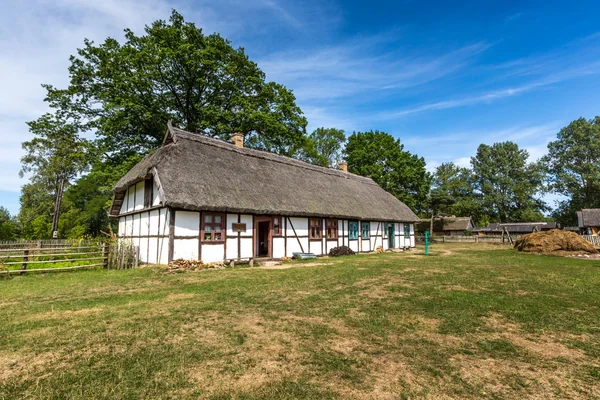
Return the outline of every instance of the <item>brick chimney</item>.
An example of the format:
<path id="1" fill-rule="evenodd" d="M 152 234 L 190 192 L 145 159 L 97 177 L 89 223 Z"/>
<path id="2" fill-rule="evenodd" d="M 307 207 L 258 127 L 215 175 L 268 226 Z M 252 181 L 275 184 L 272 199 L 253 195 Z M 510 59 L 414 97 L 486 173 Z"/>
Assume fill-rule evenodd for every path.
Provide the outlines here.
<path id="1" fill-rule="evenodd" d="M 231 135 L 231 140 L 237 147 L 242 148 L 244 147 L 244 134 L 242 133 L 236 132 Z"/>
<path id="2" fill-rule="evenodd" d="M 347 173 L 348 171 L 348 166 L 347 162 L 341 161 L 337 163 L 339 164 L 338 165 L 339 169 L 340 170 Z"/>

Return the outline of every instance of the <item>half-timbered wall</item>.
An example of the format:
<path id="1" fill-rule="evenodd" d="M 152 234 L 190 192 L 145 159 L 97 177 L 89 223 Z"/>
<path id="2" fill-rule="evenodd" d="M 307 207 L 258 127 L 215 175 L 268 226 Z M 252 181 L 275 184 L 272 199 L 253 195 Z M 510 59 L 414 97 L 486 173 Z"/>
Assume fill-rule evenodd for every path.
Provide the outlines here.
<path id="1" fill-rule="evenodd" d="M 204 242 L 201 235 L 203 213 L 194 211 L 174 210 L 161 206 L 160 192 L 153 181 L 151 204 L 145 204 L 145 182 L 140 182 L 128 189 L 124 199 L 119 220 L 119 236 L 125 240 L 131 240 L 140 250 L 140 258 L 142 262 L 164 264 L 168 263 L 170 256 L 174 259 L 200 259 L 207 263 L 226 260 L 247 260 L 255 257 L 256 246 L 255 216 L 250 214 L 225 214 L 225 227 L 222 240 L 215 242 Z M 326 219 L 322 219 L 322 239 L 309 239 L 309 217 L 280 217 L 280 235 L 273 235 L 271 239 L 271 258 L 292 257 L 294 252 L 310 252 L 320 255 L 325 255 L 334 247 L 345 245 L 357 252 L 371 252 L 381 245 L 386 251 L 389 247 L 387 222 L 370 221 L 370 237 L 366 239 L 362 237 L 362 229 L 360 220 L 358 239 L 349 239 L 349 220 L 338 219 L 338 239 L 326 239 Z M 397 222 L 394 225 L 394 248 L 403 248 L 415 247 L 414 224 L 409 224 L 409 236 L 405 235 L 405 224 Z M 169 231 L 172 222 L 173 232 Z M 239 228 L 245 225 L 245 231 Z"/>

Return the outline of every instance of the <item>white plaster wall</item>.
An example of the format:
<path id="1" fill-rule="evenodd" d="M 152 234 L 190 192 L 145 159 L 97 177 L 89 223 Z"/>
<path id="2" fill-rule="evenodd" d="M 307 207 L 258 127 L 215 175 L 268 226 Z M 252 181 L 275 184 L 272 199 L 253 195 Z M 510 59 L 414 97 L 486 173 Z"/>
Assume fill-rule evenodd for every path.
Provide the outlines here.
<path id="1" fill-rule="evenodd" d="M 284 240 L 286 240 L 282 237 L 273 237 L 273 244 L 272 257 L 275 258 L 281 258 L 285 256 L 285 244 Z"/>
<path id="2" fill-rule="evenodd" d="M 139 243 L 139 253 L 140 261 L 144 262 L 148 262 L 148 238 L 140 238 Z"/>
<path id="3" fill-rule="evenodd" d="M 246 235 L 250 235 L 252 234 L 253 226 L 253 216 L 251 215 L 246 215 L 242 214 L 241 216 L 240 214 L 240 223 L 245 223 L 246 225 L 246 232 L 241 234 L 243 235 L 242 236 Z"/>
<path id="4" fill-rule="evenodd" d="M 123 199 L 123 202 L 120 209 L 120 214 L 127 212 L 128 205 L 127 203 L 128 197 L 128 193 L 129 189 L 127 189 Z"/>
<path id="5" fill-rule="evenodd" d="M 360 251 L 359 250 L 359 241 L 357 240 L 351 240 L 350 239 L 349 244 L 350 249 L 356 252 Z"/>
<path id="6" fill-rule="evenodd" d="M 291 232 L 290 235 L 293 235 L 292 224 L 294 228 L 297 236 L 308 236 L 309 232 L 308 231 L 308 218 L 301 218 L 291 217 L 288 222 L 288 226 Z"/>
<path id="7" fill-rule="evenodd" d="M 125 217 L 125 230 L 124 232 L 126 237 L 131 236 L 132 236 L 133 232 L 133 216 L 130 215 Z"/>
<path id="8" fill-rule="evenodd" d="M 148 254 L 148 258 L 147 262 L 152 264 L 156 264 L 157 262 L 158 241 L 160 239 L 156 238 L 150 238 L 148 247 L 149 249 Z"/>
<path id="9" fill-rule="evenodd" d="M 127 191 L 125 199 L 126 201 L 127 206 L 126 211 L 130 212 L 134 210 L 134 186 L 130 186 Z"/>
<path id="10" fill-rule="evenodd" d="M 134 236 L 138 236 L 140 235 L 141 215 L 139 214 L 133 214 L 133 222 L 132 235 Z"/>
<path id="11" fill-rule="evenodd" d="M 415 247 L 415 241 L 414 228 L 414 224 L 410 224 L 410 230 L 411 234 L 410 245 L 411 247 Z"/>
<path id="12" fill-rule="evenodd" d="M 169 218 L 170 218 L 169 214 L 169 210 L 167 208 L 164 208 L 160 209 L 160 234 L 168 236 L 169 234 Z"/>
<path id="13" fill-rule="evenodd" d="M 158 240 L 158 252 L 159 256 L 158 261 L 159 264 L 168 264 L 169 241 L 168 237 L 159 237 Z"/>
<path id="14" fill-rule="evenodd" d="M 199 232 L 200 214 L 199 212 L 179 211 L 175 211 L 175 236 L 199 236 Z"/>
<path id="15" fill-rule="evenodd" d="M 135 197 L 134 210 L 142 210 L 144 207 L 144 189 L 145 183 L 143 180 L 142 182 L 138 182 L 135 186 Z"/>
<path id="16" fill-rule="evenodd" d="M 149 213 L 149 234 L 152 235 L 158 235 L 159 233 L 159 210 L 151 210 Z"/>
<path id="17" fill-rule="evenodd" d="M 159 206 L 161 201 L 159 188 L 155 180 L 153 178 L 153 197 L 152 206 Z"/>
<path id="18" fill-rule="evenodd" d="M 246 238 L 241 238 L 240 241 L 240 247 L 241 253 L 240 258 L 244 259 L 247 258 L 252 258 L 253 256 L 253 239 L 250 237 Z"/>
<path id="19" fill-rule="evenodd" d="M 292 257 L 294 252 L 302 252 L 300 245 L 296 239 L 295 237 L 292 237 L 288 238 L 287 248 L 287 252 L 286 256 L 291 258 Z"/>
<path id="20" fill-rule="evenodd" d="M 118 221 L 118 231 L 117 233 L 119 237 L 121 237 L 125 235 L 125 217 L 119 217 Z"/>
<path id="21" fill-rule="evenodd" d="M 221 261 L 223 261 L 224 253 L 224 244 L 202 244 L 202 260 L 206 263 Z"/>
<path id="22" fill-rule="evenodd" d="M 174 253 L 173 255 L 174 259 L 197 260 L 198 258 L 198 239 L 174 239 Z"/>
<path id="23" fill-rule="evenodd" d="M 229 236 L 237 236 L 237 232 L 233 232 L 232 225 L 232 224 L 237 223 L 238 214 L 227 214 L 226 217 L 226 235 Z"/>
<path id="24" fill-rule="evenodd" d="M 313 253 L 316 255 L 321 255 L 322 253 L 322 241 L 310 241 L 310 243 L 309 252 Z"/>
<path id="25" fill-rule="evenodd" d="M 238 253 L 237 255 L 238 249 L 238 242 L 237 237 L 233 238 L 229 238 L 227 239 L 226 256 L 227 259 L 237 259 L 238 257 Z"/>

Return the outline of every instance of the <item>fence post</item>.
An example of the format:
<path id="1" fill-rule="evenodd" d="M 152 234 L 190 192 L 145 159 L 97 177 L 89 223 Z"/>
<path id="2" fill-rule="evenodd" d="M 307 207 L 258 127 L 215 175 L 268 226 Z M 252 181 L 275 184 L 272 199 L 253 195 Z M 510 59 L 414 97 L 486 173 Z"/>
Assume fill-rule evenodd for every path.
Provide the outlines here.
<path id="1" fill-rule="evenodd" d="M 103 266 L 106 270 L 108 268 L 109 262 L 109 243 L 107 242 L 106 241 L 103 245 Z"/>
<path id="2" fill-rule="evenodd" d="M 24 270 L 26 270 L 27 266 L 29 251 L 30 250 L 26 249 L 22 252 L 24 253 L 22 267 L 21 269 Z M 23 272 L 21 272 L 21 275 L 25 273 Z"/>

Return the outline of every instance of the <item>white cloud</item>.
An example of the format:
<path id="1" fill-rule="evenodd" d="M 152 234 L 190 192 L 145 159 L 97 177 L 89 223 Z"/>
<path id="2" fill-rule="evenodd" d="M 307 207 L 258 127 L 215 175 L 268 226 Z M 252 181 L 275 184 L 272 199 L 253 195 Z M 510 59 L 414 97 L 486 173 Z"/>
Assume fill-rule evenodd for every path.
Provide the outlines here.
<path id="1" fill-rule="evenodd" d="M 319 48 L 310 51 L 300 50 L 272 55 L 267 59 L 259 61 L 259 65 L 266 72 L 268 79 L 284 83 L 293 89 L 297 97 L 305 101 L 312 100 L 329 100 L 361 94 L 368 97 L 388 95 L 394 91 L 424 84 L 441 78 L 459 70 L 469 63 L 479 54 L 489 47 L 486 43 L 480 42 L 439 54 L 426 54 L 400 55 L 398 51 L 379 51 L 379 45 L 386 40 L 391 41 L 395 36 L 394 32 L 390 37 L 380 36 L 373 39 L 360 37 L 338 46 Z"/>

